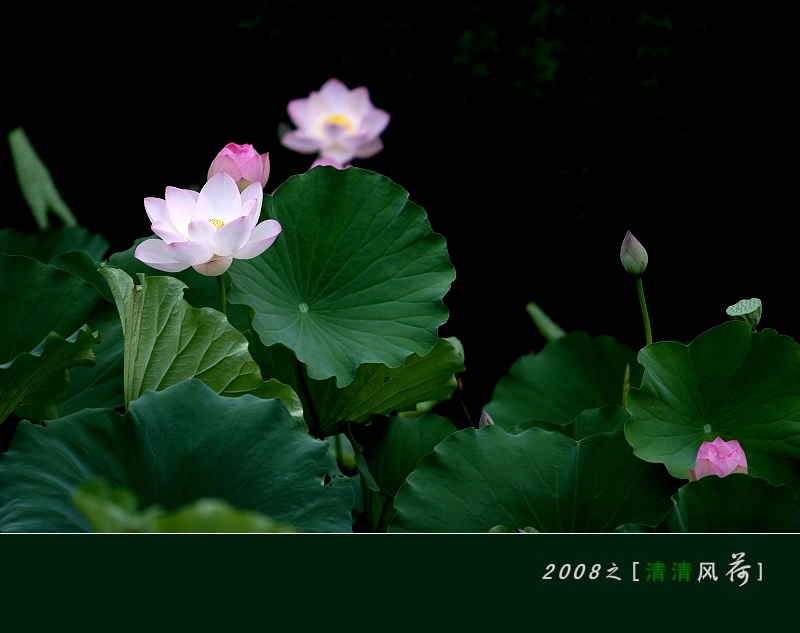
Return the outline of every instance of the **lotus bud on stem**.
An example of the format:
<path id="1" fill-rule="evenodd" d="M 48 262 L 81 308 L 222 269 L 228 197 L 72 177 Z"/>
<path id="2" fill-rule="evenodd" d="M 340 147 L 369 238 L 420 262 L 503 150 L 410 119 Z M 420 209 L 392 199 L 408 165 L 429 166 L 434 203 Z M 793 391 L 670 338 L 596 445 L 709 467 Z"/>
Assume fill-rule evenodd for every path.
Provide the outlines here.
<path id="1" fill-rule="evenodd" d="M 626 271 L 636 277 L 637 288 L 643 317 L 647 344 L 652 344 L 652 337 L 649 318 L 644 295 L 641 277 L 645 270 L 648 262 L 648 256 L 646 251 L 640 242 L 628 231 L 623 241 L 620 253 L 621 262 Z"/>

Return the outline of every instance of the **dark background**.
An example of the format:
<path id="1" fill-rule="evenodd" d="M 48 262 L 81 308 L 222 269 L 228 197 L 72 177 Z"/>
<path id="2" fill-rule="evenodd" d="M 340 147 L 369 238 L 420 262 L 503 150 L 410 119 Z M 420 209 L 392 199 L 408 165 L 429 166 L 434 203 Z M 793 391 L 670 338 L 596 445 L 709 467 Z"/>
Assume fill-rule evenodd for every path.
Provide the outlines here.
<path id="1" fill-rule="evenodd" d="M 789 195 L 796 141 L 789 120 L 792 59 L 787 53 L 789 17 L 753 5 L 700 2 L 546 1 L 435 3 L 232 1 L 207 0 L 96 9 L 80 3 L 26 4 L 6 18 L 4 109 L 5 132 L 22 124 L 80 223 L 103 234 L 117 252 L 150 232 L 141 199 L 163 195 L 164 187 L 203 184 L 210 161 L 227 142 L 250 143 L 271 157 L 270 189 L 307 168 L 313 158 L 285 150 L 277 141 L 277 125 L 287 121 L 286 104 L 336 76 L 350 87 L 368 86 L 374 104 L 392 114 L 382 154 L 353 164 L 385 174 L 410 192 L 410 198 L 427 210 L 433 229 L 444 235 L 458 276 L 444 301 L 452 313 L 439 335 L 460 337 L 466 349 L 465 397 L 477 411 L 516 358 L 544 344 L 524 310 L 534 300 L 565 329 L 614 335 L 638 350 L 645 342 L 634 282 L 619 264 L 619 247 L 628 229 L 644 244 L 651 258 L 644 282 L 655 340 L 689 340 L 725 319 L 725 307 L 743 298 L 760 297 L 765 304 L 762 325 L 796 337 L 794 200 Z M 32 231 L 36 229 L 17 187 L 7 150 L 0 168 L 5 199 L 2 224 Z"/>

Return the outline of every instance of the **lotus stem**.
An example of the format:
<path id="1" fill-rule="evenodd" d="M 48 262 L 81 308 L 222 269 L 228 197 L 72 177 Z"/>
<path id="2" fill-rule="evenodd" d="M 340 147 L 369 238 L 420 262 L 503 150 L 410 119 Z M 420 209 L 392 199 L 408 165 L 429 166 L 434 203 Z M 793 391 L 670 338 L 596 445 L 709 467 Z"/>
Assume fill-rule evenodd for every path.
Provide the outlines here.
<path id="1" fill-rule="evenodd" d="M 221 312 L 227 316 L 227 311 L 226 294 L 225 285 L 223 277 L 223 274 L 216 276 L 221 305 Z"/>
<path id="2" fill-rule="evenodd" d="M 643 290 L 641 275 L 637 275 L 636 279 L 638 294 L 643 317 L 647 344 L 648 345 L 652 344 L 652 337 L 650 323 Z"/>
<path id="3" fill-rule="evenodd" d="M 312 399 L 310 390 L 306 381 L 303 365 L 299 359 L 296 359 L 296 370 L 302 394 L 304 410 L 307 408 L 310 415 L 309 433 L 316 439 L 324 439 L 320 421 Z"/>

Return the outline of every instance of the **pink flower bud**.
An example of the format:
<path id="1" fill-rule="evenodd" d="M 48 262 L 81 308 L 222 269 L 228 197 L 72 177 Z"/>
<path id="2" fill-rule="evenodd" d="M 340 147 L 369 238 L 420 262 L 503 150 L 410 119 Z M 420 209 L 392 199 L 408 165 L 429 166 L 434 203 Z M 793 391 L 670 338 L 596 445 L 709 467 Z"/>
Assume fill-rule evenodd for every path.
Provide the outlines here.
<path id="1" fill-rule="evenodd" d="M 699 449 L 694 469 L 688 468 L 689 481 L 694 481 L 713 474 L 719 477 L 725 477 L 733 473 L 748 473 L 747 461 L 744 451 L 737 440 L 725 441 L 718 436 L 713 442 L 704 442 Z"/>
<path id="2" fill-rule="evenodd" d="M 234 143 L 228 143 L 218 154 L 209 168 L 207 179 L 209 180 L 215 175 L 221 172 L 227 173 L 233 178 L 241 192 L 254 182 L 259 182 L 263 189 L 269 177 L 270 170 L 269 153 L 259 155 L 252 145 L 248 144 L 241 145 Z"/>
<path id="3" fill-rule="evenodd" d="M 640 275 L 645 271 L 648 261 L 648 256 L 646 251 L 639 241 L 628 231 L 621 246 L 620 256 L 622 265 L 628 273 L 635 275 Z"/>

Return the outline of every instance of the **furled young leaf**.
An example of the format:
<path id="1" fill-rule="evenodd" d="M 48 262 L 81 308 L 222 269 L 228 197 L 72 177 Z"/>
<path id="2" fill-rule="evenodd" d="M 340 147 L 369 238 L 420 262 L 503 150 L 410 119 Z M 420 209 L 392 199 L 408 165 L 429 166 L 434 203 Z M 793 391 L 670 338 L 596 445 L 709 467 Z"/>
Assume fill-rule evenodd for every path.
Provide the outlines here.
<path id="1" fill-rule="evenodd" d="M 55 332 L 48 334 L 42 343 L 30 352 L 22 352 L 10 362 L 0 365 L 0 424 L 12 413 L 19 417 L 34 420 L 49 420 L 59 417 L 58 406 L 65 397 L 69 381 L 69 369 L 78 366 L 93 366 L 96 360 L 91 347 L 100 342 L 100 335 L 91 331 L 88 326 L 84 326 L 65 339 Z"/>
<path id="2" fill-rule="evenodd" d="M 265 385 L 258 366 L 249 355 L 247 340 L 228 322 L 223 314 L 209 308 L 195 309 L 182 299 L 184 284 L 171 277 L 153 277 L 139 276 L 141 284 L 135 286 L 126 272 L 106 266 L 100 272 L 106 277 L 115 299 L 122 323 L 124 342 L 124 391 L 126 407 L 147 389 L 160 390 L 195 376 L 218 393 L 229 396 L 251 393 L 264 397 L 288 397 L 287 403 L 294 413 L 299 413 L 300 403 L 284 385 Z"/>
<path id="3" fill-rule="evenodd" d="M 529 302 L 526 306 L 526 310 L 541 334 L 547 341 L 556 340 L 566 336 L 566 332 L 559 326 L 534 302 Z"/>
<path id="4" fill-rule="evenodd" d="M 108 242 L 99 234 L 91 233 L 85 228 L 74 226 L 63 226 L 51 228 L 33 235 L 22 233 L 11 228 L 0 229 L 0 252 L 9 255 L 23 255 L 35 258 L 45 264 L 49 263 L 57 256 L 70 251 L 86 251 L 91 259 L 98 261 L 102 260 L 109 246 Z"/>
<path id="5" fill-rule="evenodd" d="M 656 527 L 632 524 L 621 526 L 620 532 L 710 532 L 745 533 L 774 532 L 779 533 L 800 531 L 800 501 L 797 490 L 787 486 L 774 486 L 765 480 L 742 474 L 736 474 L 724 478 L 709 476 L 682 486 L 672 498 L 674 506 Z"/>
<path id="6" fill-rule="evenodd" d="M 765 478 L 775 484 L 789 484 L 796 488 L 800 487 L 800 344 L 768 328 L 755 334 L 745 322 L 730 321 L 705 332 L 688 345 L 671 342 L 654 343 L 639 352 L 639 362 L 646 367 L 641 389 L 630 389 L 627 406 L 632 416 L 625 426 L 625 434 L 638 456 L 647 461 L 663 463 L 675 477 L 688 478 L 688 468 L 693 467 L 700 445 L 719 436 L 725 441 L 738 440 L 745 453 L 750 474 Z"/>
<path id="7" fill-rule="evenodd" d="M 571 423 L 581 411 L 608 405 L 622 405 L 626 368 L 630 366 L 630 384 L 637 386 L 641 380 L 642 370 L 633 351 L 626 345 L 609 336 L 590 337 L 584 332 L 576 332 L 550 341 L 539 354 L 523 356 L 515 362 L 508 374 L 498 382 L 491 401 L 485 408 L 496 424 L 508 428 L 533 419 L 544 420 L 561 425 Z"/>
<path id="8" fill-rule="evenodd" d="M 75 226 L 77 223 L 73 214 L 62 198 L 55 185 L 49 171 L 36 152 L 29 140 L 22 127 L 17 127 L 8 134 L 8 140 L 19 184 L 25 198 L 40 229 L 45 229 L 49 227 L 48 211 L 52 210 L 67 226 Z"/>
<path id="9" fill-rule="evenodd" d="M 109 264 L 127 272 L 134 282 L 138 281 L 138 274 L 144 274 L 148 277 L 161 276 L 167 276 L 175 278 L 185 285 L 184 298 L 192 307 L 199 308 L 209 307 L 218 310 L 222 309 L 218 286 L 216 278 L 200 274 L 191 268 L 178 272 L 167 273 L 153 268 L 135 258 L 134 254 L 137 246 L 147 238 L 141 238 L 134 241 L 133 245 L 128 250 L 112 254 L 109 258 Z M 250 328 L 249 318 L 246 306 L 235 305 L 228 302 L 227 309 L 227 316 L 230 323 L 240 331 L 243 332 Z M 226 273 L 224 280 L 229 277 Z"/>
<path id="10" fill-rule="evenodd" d="M 92 526 L 72 502 L 72 493 L 82 484 L 103 477 L 111 486 L 129 489 L 146 509 L 156 504 L 170 512 L 202 498 L 218 498 L 241 510 L 255 511 L 300 531 L 321 532 L 350 531 L 353 494 L 350 482 L 340 475 L 326 441 L 313 440 L 277 399 L 265 400 L 248 395 L 232 398 L 219 396 L 198 380 L 189 380 L 160 391 L 146 391 L 123 416 L 110 409 L 88 409 L 48 423 L 47 428 L 21 421 L 9 450 L 0 456 L 0 532 L 56 532 L 89 531 Z"/>
<path id="11" fill-rule="evenodd" d="M 335 378 L 319 381 L 311 379 L 304 368 L 300 368 L 293 353 L 283 345 L 264 346 L 255 332 L 246 332 L 252 355 L 261 368 L 263 377 L 272 377 L 293 387 L 296 392 L 303 395 L 307 424 L 318 435 L 328 436 L 341 432 L 343 422 L 366 422 L 372 414 L 383 415 L 416 409 L 418 403 L 443 400 L 450 396 L 456 387 L 455 373 L 463 371 L 463 353 L 457 340 L 438 339 L 433 349 L 424 357 L 414 354 L 408 357 L 400 367 L 392 368 L 377 364 L 366 364 L 359 366 L 354 381 L 344 388 L 337 388 Z M 312 408 L 307 406 L 310 395 Z M 301 381 L 299 371 L 303 372 Z"/>
<path id="12" fill-rule="evenodd" d="M 153 506 L 143 511 L 138 510 L 139 502 L 128 489 L 111 487 L 103 478 L 82 484 L 74 491 L 72 497 L 74 503 L 87 519 L 95 532 L 184 532 L 196 533 L 215 532 L 231 533 L 238 532 L 293 532 L 290 528 L 276 522 L 257 512 L 240 510 L 218 499 L 199 499 L 169 513 L 158 506 Z"/>
<path id="13" fill-rule="evenodd" d="M 541 532 L 608 532 L 625 523 L 657 523 L 668 510 L 675 481 L 660 467 L 649 464 L 634 456 L 621 431 L 594 434 L 578 442 L 559 434 L 532 427 L 514 436 L 495 424 L 484 428 L 458 431 L 437 445 L 433 452 L 422 459 L 397 493 L 395 501 L 397 513 L 389 531 L 448 532 L 486 532 L 499 524 L 515 530 L 530 526 Z"/>
<path id="14" fill-rule="evenodd" d="M 424 210 L 408 200 L 408 192 L 381 175 L 357 168 L 341 170 L 323 166 L 287 180 L 271 198 L 265 198 L 263 216 L 278 220 L 284 229 L 272 247 L 261 256 L 247 260 L 235 260 L 229 271 L 233 281 L 228 300 L 254 309 L 253 327 L 267 347 L 279 343 L 293 350 L 315 381 L 335 377 L 337 387 L 344 387 L 354 379 L 358 366 L 368 363 L 397 367 L 411 354 L 426 355 L 436 343 L 438 327 L 447 320 L 448 312 L 441 301 L 455 276 L 442 236 L 433 232 Z"/>

